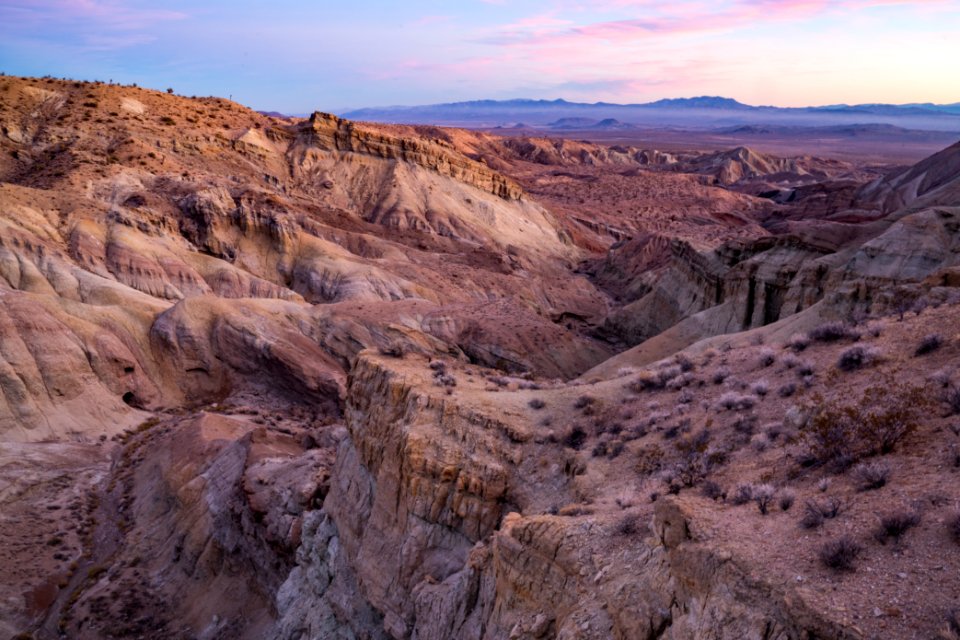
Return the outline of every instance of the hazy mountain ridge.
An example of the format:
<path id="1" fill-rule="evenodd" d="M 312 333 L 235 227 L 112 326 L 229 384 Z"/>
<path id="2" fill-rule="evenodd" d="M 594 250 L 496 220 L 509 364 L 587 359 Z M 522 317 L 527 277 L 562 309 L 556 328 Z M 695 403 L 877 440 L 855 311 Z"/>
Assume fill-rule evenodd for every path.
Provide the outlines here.
<path id="1" fill-rule="evenodd" d="M 798 107 L 755 106 L 742 103 L 734 99 L 716 96 L 701 96 L 690 98 L 664 99 L 648 103 L 620 104 L 603 102 L 589 103 L 572 102 L 563 99 L 551 100 L 514 99 L 510 100 L 481 100 L 427 105 L 374 107 L 352 110 L 339 114 L 348 119 L 397 123 L 487 127 L 514 125 L 519 122 L 536 127 L 549 126 L 552 122 L 569 118 L 614 119 L 636 126 L 686 126 L 699 129 L 712 127 L 766 124 L 806 126 L 834 126 L 858 124 L 886 124 L 915 129 L 949 131 L 960 131 L 960 103 L 938 105 L 933 103 L 833 105 Z"/>

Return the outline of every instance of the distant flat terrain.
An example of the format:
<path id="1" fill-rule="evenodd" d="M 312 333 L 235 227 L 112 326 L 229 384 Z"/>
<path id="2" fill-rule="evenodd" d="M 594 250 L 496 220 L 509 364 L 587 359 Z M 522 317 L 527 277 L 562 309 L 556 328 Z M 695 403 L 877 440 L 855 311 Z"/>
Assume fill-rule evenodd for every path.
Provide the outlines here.
<path id="1" fill-rule="evenodd" d="M 706 131 L 637 128 L 609 130 L 587 129 L 493 128 L 483 130 L 501 136 L 546 136 L 590 141 L 595 143 L 628 145 L 640 148 L 654 148 L 665 151 L 681 151 L 685 150 L 714 151 L 739 146 L 745 146 L 764 152 L 783 156 L 812 155 L 860 162 L 905 164 L 914 163 L 959 140 L 960 133 L 952 132 L 915 130 L 881 126 L 821 127 L 744 127 Z"/>

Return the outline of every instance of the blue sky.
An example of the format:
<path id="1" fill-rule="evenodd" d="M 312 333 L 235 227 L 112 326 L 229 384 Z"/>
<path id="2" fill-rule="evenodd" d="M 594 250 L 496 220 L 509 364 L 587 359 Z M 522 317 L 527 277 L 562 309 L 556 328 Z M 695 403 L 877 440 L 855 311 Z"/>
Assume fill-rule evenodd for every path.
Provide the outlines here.
<path id="1" fill-rule="evenodd" d="M 293 113 L 393 104 L 417 104 L 485 98 L 566 98 L 571 100 L 633 102 L 698 95 L 725 95 L 752 104 L 802 105 L 865 102 L 960 102 L 960 80 L 955 66 L 960 58 L 960 2 L 953 0 L 677 0 L 670 2 L 647 0 L 441 0 L 310 2 L 304 0 L 183 2 L 154 2 L 111 0 L 0 0 L 0 69 L 8 74 L 64 76 L 132 83 L 162 89 L 170 86 L 183 95 L 226 95 L 252 107 Z"/>

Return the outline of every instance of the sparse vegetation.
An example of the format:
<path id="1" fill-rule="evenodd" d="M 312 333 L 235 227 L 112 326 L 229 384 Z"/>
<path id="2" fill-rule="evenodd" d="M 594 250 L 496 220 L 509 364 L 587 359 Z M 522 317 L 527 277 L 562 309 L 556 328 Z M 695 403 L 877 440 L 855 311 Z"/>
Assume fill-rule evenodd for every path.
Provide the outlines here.
<path id="1" fill-rule="evenodd" d="M 862 547 L 854 540 L 848 536 L 843 536 L 839 538 L 828 542 L 820 548 L 819 554 L 820 562 L 827 567 L 836 571 L 852 571 L 854 562 L 858 558 L 862 551 Z"/>
<path id="2" fill-rule="evenodd" d="M 727 410 L 734 410 L 741 411 L 753 408 L 756 403 L 756 397 L 752 395 L 744 395 L 734 392 L 729 392 L 722 394 L 718 402 L 719 406 Z"/>
<path id="3" fill-rule="evenodd" d="M 824 517 L 818 506 L 814 503 L 808 501 L 804 506 L 804 510 L 803 515 L 800 521 L 800 527 L 807 529 L 814 529 L 820 527 L 824 521 Z"/>
<path id="4" fill-rule="evenodd" d="M 947 522 L 949 534 L 955 543 L 960 544 L 960 511 L 957 511 L 950 516 Z"/>
<path id="5" fill-rule="evenodd" d="M 796 393 L 797 387 L 795 383 L 790 382 L 783 385 L 778 389 L 778 395 L 783 398 L 790 397 Z"/>
<path id="6" fill-rule="evenodd" d="M 748 483 L 741 483 L 736 486 L 730 498 L 732 504 L 737 505 L 741 505 L 745 504 L 753 499 L 753 485 Z"/>
<path id="7" fill-rule="evenodd" d="M 773 350 L 768 347 L 766 347 L 760 350 L 759 359 L 761 367 L 767 367 L 773 364 L 776 360 L 776 354 Z"/>
<path id="8" fill-rule="evenodd" d="M 837 366 L 840 370 L 849 372 L 862 368 L 876 362 L 879 358 L 880 353 L 876 348 L 859 345 L 855 345 L 843 351 L 838 359 Z"/>
<path id="9" fill-rule="evenodd" d="M 936 636 L 936 640 L 960 640 L 960 608 L 946 613 L 944 625 Z"/>
<path id="10" fill-rule="evenodd" d="M 804 513 L 800 521 L 800 527 L 808 529 L 817 528 L 822 525 L 825 519 L 832 519 L 837 517 L 841 513 L 842 503 L 837 499 L 831 497 L 821 503 L 809 499 L 804 505 Z"/>
<path id="11" fill-rule="evenodd" d="M 866 456 L 890 453 L 916 426 L 917 412 L 929 402 L 923 387 L 903 388 L 888 381 L 866 388 L 858 402 L 847 404 L 828 403 L 821 397 L 816 397 L 810 409 L 810 416 L 803 428 L 803 435 L 809 450 L 809 465 L 832 465 L 833 470 L 842 471 Z"/>
<path id="12" fill-rule="evenodd" d="M 920 517 L 918 513 L 906 510 L 886 514 L 880 517 L 879 527 L 874 533 L 875 539 L 882 544 L 885 544 L 887 540 L 893 539 L 895 543 L 899 545 L 902 537 L 906 531 L 920 523 Z"/>
<path id="13" fill-rule="evenodd" d="M 711 379 L 714 384 L 717 385 L 723 384 L 723 383 L 730 375 L 730 370 L 726 367 L 719 367 L 714 373 Z"/>
<path id="14" fill-rule="evenodd" d="M 926 355 L 939 349 L 943 345 L 944 341 L 943 336 L 939 334 L 929 334 L 922 339 L 916 349 L 914 355 L 919 356 Z"/>
<path id="15" fill-rule="evenodd" d="M 943 393 L 942 399 L 947 404 L 949 411 L 949 415 L 955 415 L 960 414 L 960 386 L 949 384 Z"/>
<path id="16" fill-rule="evenodd" d="M 797 353 L 805 350 L 810 345 L 810 340 L 807 336 L 800 334 L 794 334 L 785 344 L 785 348 L 789 349 Z"/>
<path id="17" fill-rule="evenodd" d="M 780 492 L 778 499 L 779 506 L 782 511 L 786 511 L 790 510 L 795 502 L 795 496 L 794 492 L 788 489 L 785 489 Z"/>
<path id="18" fill-rule="evenodd" d="M 852 475 L 860 491 L 874 490 L 881 488 L 886 485 L 890 474 L 890 469 L 889 465 L 881 461 L 863 462 L 853 469 Z"/>
<path id="19" fill-rule="evenodd" d="M 586 433 L 580 426 L 573 426 L 566 434 L 563 439 L 564 446 L 578 451 L 583 445 L 588 437 Z"/>
<path id="20" fill-rule="evenodd" d="M 594 397 L 587 395 L 580 395 L 575 401 L 573 405 L 575 409 L 583 409 L 595 403 L 597 401 Z"/>
<path id="21" fill-rule="evenodd" d="M 808 337 L 811 341 L 820 342 L 833 342 L 845 339 L 859 339 L 860 335 L 855 329 L 842 322 L 828 322 L 818 326 L 808 333 Z"/>
<path id="22" fill-rule="evenodd" d="M 773 500 L 776 494 L 775 488 L 769 484 L 761 484 L 753 487 L 752 492 L 752 498 L 756 503 L 761 514 L 766 515 Z"/>
<path id="23" fill-rule="evenodd" d="M 724 492 L 721 486 L 713 480 L 708 480 L 703 484 L 702 489 L 703 495 L 708 498 L 715 501 L 724 497 Z"/>
<path id="24" fill-rule="evenodd" d="M 681 368 L 678 366 L 669 366 L 650 371 L 641 371 L 634 380 L 630 383 L 629 388 L 636 393 L 649 390 L 657 390 L 665 388 L 668 383 L 681 375 Z"/>
<path id="25" fill-rule="evenodd" d="M 631 513 L 623 516 L 617 524 L 616 529 L 616 533 L 620 535 L 632 535 L 641 532 L 643 529 L 643 523 L 639 515 L 640 514 Z"/>

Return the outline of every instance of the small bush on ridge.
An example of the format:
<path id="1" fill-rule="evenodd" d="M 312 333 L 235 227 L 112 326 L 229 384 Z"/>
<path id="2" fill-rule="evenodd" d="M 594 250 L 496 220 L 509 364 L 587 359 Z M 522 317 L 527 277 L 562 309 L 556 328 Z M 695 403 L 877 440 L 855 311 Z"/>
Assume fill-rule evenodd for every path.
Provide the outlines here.
<path id="1" fill-rule="evenodd" d="M 822 563 L 827 567 L 836 571 L 852 571 L 854 562 L 861 553 L 863 549 L 858 543 L 848 536 L 843 536 L 839 538 L 828 542 L 820 548 L 819 557 Z"/>
<path id="2" fill-rule="evenodd" d="M 915 350 L 915 356 L 920 356 L 928 354 L 939 349 L 943 344 L 944 340 L 942 335 L 938 334 L 930 334 L 923 338 Z"/>

